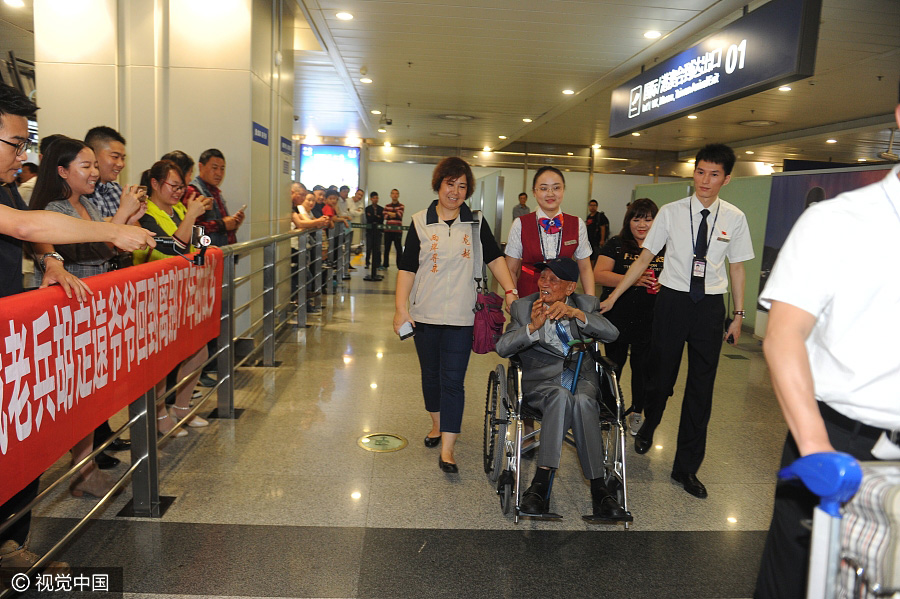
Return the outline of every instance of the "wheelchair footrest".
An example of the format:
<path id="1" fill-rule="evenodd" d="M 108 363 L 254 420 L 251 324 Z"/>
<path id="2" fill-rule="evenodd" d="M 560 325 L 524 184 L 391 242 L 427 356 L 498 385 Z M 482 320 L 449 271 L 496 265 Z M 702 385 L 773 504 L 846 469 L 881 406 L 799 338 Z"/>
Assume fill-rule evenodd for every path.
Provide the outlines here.
<path id="1" fill-rule="evenodd" d="M 559 520 L 564 519 L 562 515 L 550 512 L 535 514 L 526 513 L 519 510 L 519 517 L 525 517 L 532 518 L 538 520 Z"/>
<path id="2" fill-rule="evenodd" d="M 616 518 L 604 518 L 591 514 L 582 516 L 582 519 L 589 524 L 616 524 L 622 522 L 626 522 L 628 523 L 633 522 L 633 517 L 630 512 L 626 512 L 624 515 Z"/>

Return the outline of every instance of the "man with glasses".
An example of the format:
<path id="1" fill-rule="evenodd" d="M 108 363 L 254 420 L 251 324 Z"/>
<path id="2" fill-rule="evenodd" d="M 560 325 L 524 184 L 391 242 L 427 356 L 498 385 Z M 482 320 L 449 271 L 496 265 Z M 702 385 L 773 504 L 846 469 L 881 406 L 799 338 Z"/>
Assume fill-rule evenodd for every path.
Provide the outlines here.
<path id="1" fill-rule="evenodd" d="M 600 302 L 596 297 L 574 293 L 580 272 L 577 263 L 569 258 L 557 258 L 534 266 L 539 271 L 538 292 L 514 301 L 510 307 L 511 321 L 504 335 L 498 340 L 496 350 L 501 357 L 519 356 L 522 364 L 522 390 L 525 404 L 543 414 L 536 473 L 532 482 L 521 498 L 520 511 L 523 516 L 548 517 L 553 476 L 559 466 L 562 446 L 567 431 L 571 429 L 584 476 L 590 480 L 593 513 L 582 518 L 592 524 L 631 519 L 604 483 L 605 473 L 600 426 L 599 381 L 595 362 L 589 353 L 585 353 L 578 373 L 569 342 L 588 338 L 609 343 L 618 337 L 617 328 L 597 311 Z"/>
<path id="2" fill-rule="evenodd" d="M 37 107 L 18 90 L 0 83 L 0 298 L 22 292 L 22 240 L 47 243 L 76 243 L 96 241 L 109 242 L 128 251 L 155 245 L 152 234 L 139 227 L 87 221 L 48 211 L 28 211 L 14 185 L 16 175 L 24 161 L 28 143 L 27 118 L 35 113 Z M 30 529 L 30 511 L 0 535 L 0 568 L 31 568 L 40 558 L 26 547 Z M 21 512 L 37 495 L 40 479 L 35 479 L 0 507 L 0 525 L 13 514 Z M 84 283 L 74 288 L 60 281 L 61 286 L 70 298 L 73 292 L 83 301 L 90 290 Z M 47 567 L 68 568 L 67 564 L 52 561 Z M 44 277 L 52 276 L 48 270 Z"/>

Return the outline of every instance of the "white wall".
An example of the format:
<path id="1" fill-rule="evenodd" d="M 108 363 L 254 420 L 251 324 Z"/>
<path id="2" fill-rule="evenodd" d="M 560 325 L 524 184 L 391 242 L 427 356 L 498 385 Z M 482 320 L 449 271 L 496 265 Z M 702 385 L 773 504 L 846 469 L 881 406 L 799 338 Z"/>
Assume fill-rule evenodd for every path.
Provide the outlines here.
<path id="1" fill-rule="evenodd" d="M 400 190 L 400 200 L 405 206 L 406 217 L 404 224 L 408 224 L 409 217 L 416 212 L 425 209 L 437 196 L 431 189 L 431 176 L 435 165 L 398 163 L 368 162 L 367 167 L 367 180 L 364 185 L 367 197 L 369 192 L 378 191 L 381 205 L 390 201 L 389 193 L 392 188 Z M 636 185 L 653 183 L 653 178 L 645 176 L 594 174 L 592 198 L 596 199 L 610 221 L 611 232 L 616 233 L 620 230 L 626 205 L 631 199 L 632 191 Z M 517 196 L 523 189 L 523 175 L 521 169 L 478 167 L 472 167 L 475 177 L 480 178 L 499 170 L 503 173 L 505 196 L 502 238 L 505 242 L 512 218 L 512 208 L 518 203 Z M 587 214 L 589 177 L 587 173 L 567 172 L 566 177 L 566 192 L 563 209 L 567 212 L 583 217 Z M 529 198 L 528 205 L 532 210 L 536 208 L 536 202 L 530 188 L 535 169 L 529 169 L 527 181 Z M 678 180 L 671 178 L 660 178 L 660 183 Z"/>

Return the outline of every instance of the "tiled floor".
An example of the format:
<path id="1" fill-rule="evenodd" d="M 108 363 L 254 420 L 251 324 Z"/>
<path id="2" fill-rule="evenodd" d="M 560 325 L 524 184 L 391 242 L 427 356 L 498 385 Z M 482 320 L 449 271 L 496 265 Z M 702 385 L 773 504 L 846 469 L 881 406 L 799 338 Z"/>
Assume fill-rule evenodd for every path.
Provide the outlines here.
<path id="1" fill-rule="evenodd" d="M 683 379 L 654 440 L 658 447 L 641 457 L 628 448 L 630 506 L 635 518 L 632 528 L 588 526 L 579 516 L 590 511 L 590 493 L 572 448 L 565 448 L 553 495 L 553 509 L 565 517 L 558 522 L 513 521 L 501 514 L 499 502 L 481 467 L 482 422 L 487 374 L 499 361 L 497 354 L 471 357 L 466 388 L 468 403 L 456 455 L 461 474 L 446 476 L 437 467 L 438 450 L 425 448 L 421 440 L 431 425 L 421 401 L 418 365 L 412 341 L 400 342 L 391 330 L 394 268 L 382 283 L 365 282 L 360 268 L 305 331 L 295 334 L 278 348 L 278 369 L 244 368 L 237 374 L 236 406 L 246 410 L 238 421 L 213 420 L 207 429 L 191 429 L 188 438 L 169 440 L 161 450 L 161 491 L 176 498 L 162 520 L 116 518 L 129 493 L 122 494 L 60 556 L 76 566 L 123 567 L 126 597 L 206 596 L 239 597 L 750 597 L 771 508 L 775 472 L 786 427 L 775 402 L 758 342 L 745 335 L 738 348 L 724 347 L 723 354 L 748 359 L 721 359 L 705 464 L 698 474 L 711 493 L 707 500 L 695 499 L 669 480 Z M 33 542 L 37 549 L 46 549 L 93 504 L 59 492 L 37 510 Z M 394 432 L 410 440 L 405 450 L 377 455 L 360 449 L 356 440 L 368 432 Z M 627 368 L 622 388 L 629 389 Z"/>

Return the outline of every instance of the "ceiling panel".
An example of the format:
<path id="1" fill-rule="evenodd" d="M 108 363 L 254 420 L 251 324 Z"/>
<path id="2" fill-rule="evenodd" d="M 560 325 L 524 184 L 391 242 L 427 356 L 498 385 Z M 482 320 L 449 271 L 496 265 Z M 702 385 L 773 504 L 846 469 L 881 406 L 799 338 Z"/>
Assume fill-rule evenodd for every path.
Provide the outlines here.
<path id="1" fill-rule="evenodd" d="M 723 141 L 754 152 L 753 158 L 779 162 L 788 154 L 848 161 L 885 150 L 890 128 L 886 117 L 896 106 L 900 58 L 900 3 L 893 0 L 824 0 L 815 77 L 794 83 L 791 92 L 768 91 L 699 113 L 697 120 L 680 119 L 644 131 L 640 137 L 608 138 L 609 97 L 614 87 L 640 71 L 633 57 L 649 48 L 658 50 L 645 63 L 652 66 L 741 16 L 738 4 L 713 26 L 695 31 L 677 45 L 643 38 L 644 31 L 655 28 L 665 34 L 691 27 L 694 20 L 724 5 L 725 0 L 617 1 L 464 0 L 459 2 L 372 0 L 299 0 L 313 23 L 333 45 L 329 56 L 338 60 L 349 77 L 343 83 L 348 106 L 358 105 L 357 115 L 347 109 L 347 127 L 359 127 L 359 119 L 366 119 L 374 132 L 382 117 L 368 114 L 371 109 L 383 110 L 394 122 L 384 133 L 372 133 L 372 142 L 444 147 L 467 154 L 482 147 L 512 147 L 517 143 L 587 147 L 593 143 L 626 151 L 690 152 L 709 141 Z M 755 128 L 738 124 L 748 120 L 775 120 L 772 126 Z M 320 73 L 304 80 L 298 63 L 298 80 L 311 92 Z M 470 121 L 447 121 L 439 116 L 450 113 L 470 115 Z M 300 111 L 321 105 L 308 97 L 297 103 Z M 346 135 L 339 120 L 331 119 L 333 136 Z M 355 15 L 352 21 L 339 21 L 334 14 L 343 9 Z M 562 89 L 575 89 L 576 97 L 562 96 Z M 375 80 L 371 85 L 359 82 L 363 74 Z M 331 84 L 321 87 L 333 96 L 334 73 Z M 838 138 L 838 144 L 824 145 L 827 137 Z M 753 0 L 751 10 L 766 1 Z M 783 138 L 795 135 L 794 144 Z"/>

